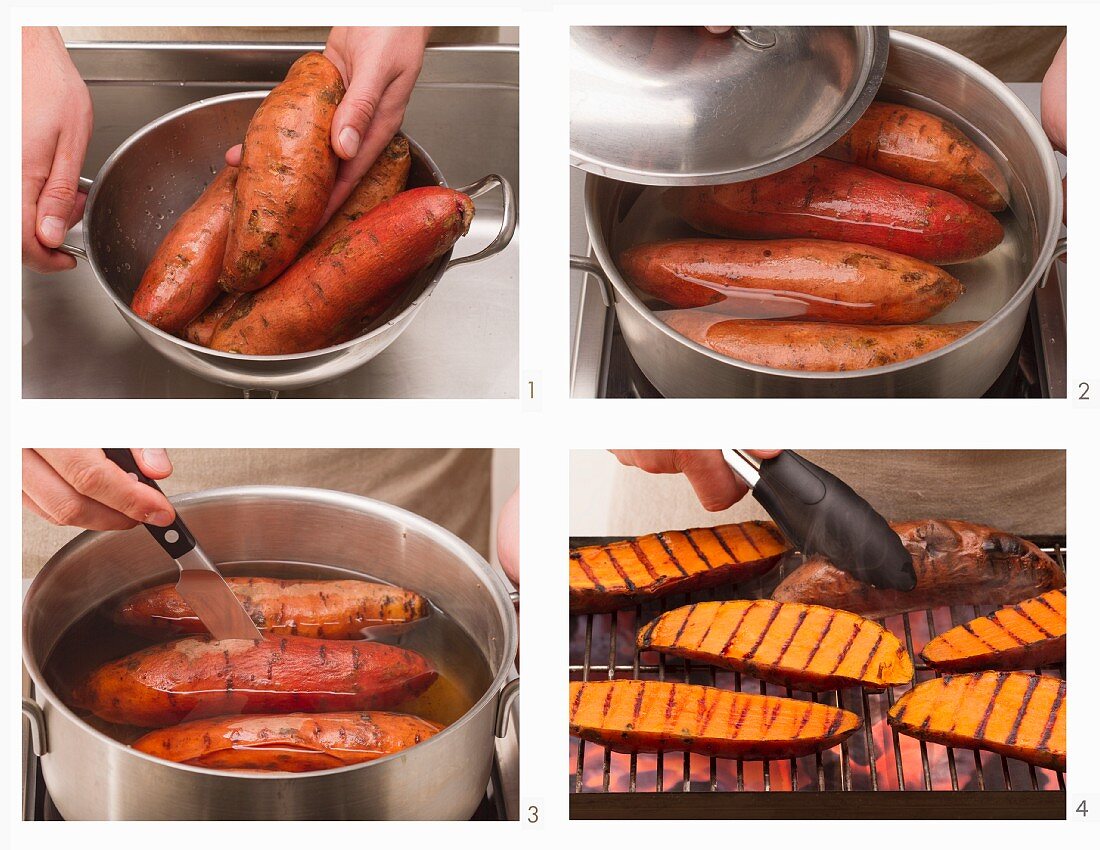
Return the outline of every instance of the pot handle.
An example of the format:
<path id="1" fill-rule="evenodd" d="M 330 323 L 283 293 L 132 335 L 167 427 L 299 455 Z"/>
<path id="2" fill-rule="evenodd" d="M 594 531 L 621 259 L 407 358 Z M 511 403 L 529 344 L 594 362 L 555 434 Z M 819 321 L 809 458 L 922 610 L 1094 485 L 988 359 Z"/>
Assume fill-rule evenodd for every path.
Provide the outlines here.
<path id="1" fill-rule="evenodd" d="M 46 721 L 41 707 L 33 700 L 23 698 L 21 707 L 22 713 L 30 725 L 32 749 L 35 755 L 41 757 L 48 752 L 46 732 Z"/>
<path id="2" fill-rule="evenodd" d="M 604 306 L 608 308 L 612 307 L 613 299 L 611 285 L 601 266 L 593 259 L 577 255 L 570 255 L 570 265 L 572 269 L 586 272 L 591 275 L 598 281 Z"/>
<path id="3" fill-rule="evenodd" d="M 69 255 L 79 260 L 88 261 L 88 256 L 84 247 L 74 245 L 64 242 L 56 250 Z M 88 193 L 94 184 L 93 180 L 81 176 L 79 179 L 78 189 Z"/>
<path id="4" fill-rule="evenodd" d="M 512 705 L 518 697 L 520 681 L 518 677 L 506 683 L 502 689 L 499 696 L 495 721 L 495 734 L 497 738 L 504 738 L 507 734 Z"/>
<path id="5" fill-rule="evenodd" d="M 450 260 L 446 269 L 462 264 L 480 261 L 496 254 L 503 250 L 511 242 L 517 225 L 515 195 L 510 183 L 500 175 L 491 174 L 474 183 L 456 190 L 468 195 L 472 198 L 476 198 L 499 185 L 503 198 L 503 210 L 501 227 L 493 241 L 482 250 L 474 254 Z"/>

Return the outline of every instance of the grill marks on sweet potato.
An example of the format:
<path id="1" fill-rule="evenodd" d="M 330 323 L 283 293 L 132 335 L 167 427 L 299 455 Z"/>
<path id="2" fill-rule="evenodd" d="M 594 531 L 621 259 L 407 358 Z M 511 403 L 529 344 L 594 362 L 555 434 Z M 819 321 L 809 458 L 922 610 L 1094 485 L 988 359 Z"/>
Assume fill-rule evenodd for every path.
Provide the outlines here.
<path id="1" fill-rule="evenodd" d="M 902 696 L 889 711 L 889 721 L 900 733 L 950 746 L 984 749 L 1046 768 L 1064 771 L 1066 767 L 1066 685 L 1062 679 L 1018 672 L 984 672 L 980 673 L 949 675 L 923 682 Z"/>
<path id="2" fill-rule="evenodd" d="M 860 719 L 854 713 L 822 704 L 776 697 L 740 693 L 711 687 L 679 683 L 620 679 L 594 682 L 570 682 L 570 733 L 619 752 L 687 751 L 709 756 L 754 760 L 804 756 L 836 746 L 860 727 Z"/>
<path id="3" fill-rule="evenodd" d="M 1066 593 L 1061 588 L 1017 603 L 950 629 L 927 643 L 920 654 L 935 669 L 954 672 L 981 670 L 1014 670 L 1039 667 L 1065 660 L 1066 644 Z"/>
<path id="4" fill-rule="evenodd" d="M 703 589 L 727 582 L 745 581 L 769 570 L 790 547 L 772 522 L 747 522 L 738 524 L 664 532 L 595 546 L 579 547 L 570 551 L 570 611 L 576 613 L 596 613 L 614 610 L 667 594 Z"/>
<path id="5" fill-rule="evenodd" d="M 851 613 L 813 605 L 777 603 L 768 599 L 694 603 L 663 614 L 638 632 L 638 649 L 656 651 L 741 672 L 762 680 L 809 691 L 823 691 L 858 686 L 874 691 L 910 682 L 915 671 L 905 648 L 895 636 L 878 624 Z"/>

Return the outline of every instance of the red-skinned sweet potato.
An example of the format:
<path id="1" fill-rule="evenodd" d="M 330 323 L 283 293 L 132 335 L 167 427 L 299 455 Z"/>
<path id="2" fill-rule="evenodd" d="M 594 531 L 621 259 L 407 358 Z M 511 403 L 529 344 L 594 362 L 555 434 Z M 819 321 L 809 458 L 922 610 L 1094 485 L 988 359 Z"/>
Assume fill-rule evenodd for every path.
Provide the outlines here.
<path id="1" fill-rule="evenodd" d="M 210 341 L 217 326 L 242 295 L 237 293 L 222 292 L 209 307 L 185 326 L 181 334 L 182 338 L 202 346 L 209 347 Z"/>

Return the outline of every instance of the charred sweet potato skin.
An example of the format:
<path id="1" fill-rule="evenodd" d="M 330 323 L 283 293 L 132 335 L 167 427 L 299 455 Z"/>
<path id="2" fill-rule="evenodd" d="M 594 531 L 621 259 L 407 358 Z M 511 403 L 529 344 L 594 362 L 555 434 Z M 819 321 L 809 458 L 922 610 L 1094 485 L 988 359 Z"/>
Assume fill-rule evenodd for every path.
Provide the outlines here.
<path id="1" fill-rule="evenodd" d="M 258 628 L 270 634 L 329 639 L 357 639 L 364 627 L 385 623 L 405 622 L 421 618 L 428 612 L 426 600 L 416 593 L 389 585 L 356 580 L 301 581 L 258 577 L 229 577 L 226 582 Z M 206 634 L 206 629 L 172 583 L 141 590 L 125 599 L 111 612 L 114 622 L 128 630 L 147 637 L 164 638 L 187 634 Z"/>
<path id="2" fill-rule="evenodd" d="M 665 196 L 667 205 L 693 227 L 703 232 L 726 237 L 773 238 L 811 238 L 856 243 L 885 249 L 938 265 L 969 261 L 992 251 L 1003 239 L 1003 227 L 992 214 L 977 205 L 942 190 L 901 181 L 856 165 L 816 156 L 783 172 L 739 183 L 671 189 Z"/>
<path id="3" fill-rule="evenodd" d="M 407 749 L 433 736 L 442 727 L 415 716 L 385 712 L 332 712 L 315 714 L 252 715 L 203 719 L 149 732 L 132 744 L 136 750 L 173 762 L 216 769 L 291 772 L 317 771 L 367 762 Z"/>
<path id="4" fill-rule="evenodd" d="M 233 714 L 345 711 L 392 707 L 424 691 L 435 680 L 437 673 L 424 657 L 412 651 L 365 641 L 333 641 L 300 637 L 286 637 L 252 641 L 188 637 L 138 651 L 97 668 L 75 692 L 73 703 L 110 722 L 145 727 L 162 727 L 188 720 Z"/>
<path id="5" fill-rule="evenodd" d="M 1008 187 L 1004 177 L 989 155 L 978 146 L 950 121 L 913 107 L 883 102 L 873 102 L 850 130 L 825 152 L 825 156 L 860 165 L 901 180 L 944 190 L 974 203 L 991 212 L 1003 211 L 1007 207 Z"/>
<path id="6" fill-rule="evenodd" d="M 746 581 L 770 570 L 791 547 L 772 522 L 755 522 L 664 532 L 600 545 L 574 548 L 570 552 L 570 613 L 601 613 L 616 610 L 669 594 L 699 590 L 730 582 Z"/>
<path id="7" fill-rule="evenodd" d="M 249 292 L 267 285 L 289 266 L 320 223 L 333 188 L 339 160 L 329 140 L 334 113 L 344 94 L 344 86 L 339 70 L 320 53 L 309 53 L 295 61 L 284 80 L 261 102 L 246 131 L 220 283 L 221 288 L 233 292 Z"/>
<path id="8" fill-rule="evenodd" d="M 349 324 L 378 316 L 393 300 L 394 293 L 414 274 L 447 252 L 468 231 L 475 209 L 470 197 L 445 187 L 425 187 L 402 192 L 341 229 L 335 236 L 303 255 L 275 283 L 238 301 L 218 326 L 209 344 L 213 349 L 252 355 L 266 355 L 300 353 L 327 347 L 346 335 Z"/>
<path id="9" fill-rule="evenodd" d="M 754 240 L 684 239 L 635 246 L 620 255 L 620 267 L 630 284 L 676 308 L 706 307 L 720 313 L 725 302 L 744 307 L 754 302 L 772 313 L 772 317 L 812 321 L 873 324 L 906 324 L 924 321 L 945 309 L 963 293 L 965 287 L 954 277 L 931 264 L 885 250 L 849 243 L 810 239 Z"/>
<path id="10" fill-rule="evenodd" d="M 842 742 L 860 726 L 860 719 L 853 713 L 824 704 L 681 683 L 616 679 L 610 681 L 570 682 L 570 734 L 620 752 L 686 751 L 708 756 L 753 760 L 798 757 L 826 750 Z"/>
<path id="11" fill-rule="evenodd" d="M 139 317 L 170 334 L 178 334 L 213 302 L 221 290 L 218 285 L 226 244 L 238 169 L 227 165 L 215 178 L 190 208 L 183 212 L 158 247 L 131 301 L 131 309 Z"/>
<path id="12" fill-rule="evenodd" d="M 918 583 L 912 592 L 877 588 L 861 583 L 823 558 L 810 558 L 785 576 L 771 596 L 776 601 L 824 605 L 857 613 L 873 619 L 909 611 L 961 604 L 1008 605 L 1050 590 L 1066 586 L 1063 568 L 1030 541 L 992 528 L 957 520 L 929 519 L 890 523 L 912 556 Z"/>

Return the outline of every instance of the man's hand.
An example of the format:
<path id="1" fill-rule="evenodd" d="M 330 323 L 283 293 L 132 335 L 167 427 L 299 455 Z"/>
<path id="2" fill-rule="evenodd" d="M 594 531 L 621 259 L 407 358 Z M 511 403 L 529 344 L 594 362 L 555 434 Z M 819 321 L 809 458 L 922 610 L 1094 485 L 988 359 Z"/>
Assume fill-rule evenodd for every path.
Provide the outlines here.
<path id="1" fill-rule="evenodd" d="M 69 58 L 60 34 L 55 28 L 25 27 L 22 32 L 22 263 L 36 271 L 46 273 L 66 270 L 75 266 L 75 259 L 55 249 L 64 241 L 66 232 L 82 217 L 86 196 L 78 190 L 80 174 L 92 129 L 93 118 L 91 101 L 87 87 Z"/>
<path id="2" fill-rule="evenodd" d="M 131 528 L 140 522 L 161 526 L 169 525 L 175 517 L 174 509 L 163 494 L 139 482 L 106 457 L 101 449 L 22 449 L 23 505 L 53 524 L 97 530 L 119 530 Z M 153 479 L 164 479 L 172 473 L 172 466 L 164 449 L 132 449 L 134 456 L 143 473 Z"/>
<path id="3" fill-rule="evenodd" d="M 1043 128 L 1055 149 L 1063 153 L 1067 151 L 1066 59 L 1067 40 L 1064 39 L 1044 77 L 1041 88 L 1041 117 Z M 1066 181 L 1063 179 L 1063 193 L 1066 194 Z M 1066 207 L 1063 206 L 1063 222 L 1066 217 Z"/>
<path id="4" fill-rule="evenodd" d="M 498 559 L 504 571 L 515 586 L 519 587 L 520 580 L 519 561 L 519 489 L 517 488 L 504 505 L 498 519 L 496 540 Z"/>
<path id="5" fill-rule="evenodd" d="M 726 510 L 746 495 L 748 489 L 744 482 L 733 472 L 718 450 L 610 450 L 622 464 L 636 467 L 646 472 L 660 474 L 682 473 L 688 478 L 701 504 L 706 510 L 714 512 Z M 753 456 L 761 460 L 779 455 L 779 450 L 750 450 Z"/>

